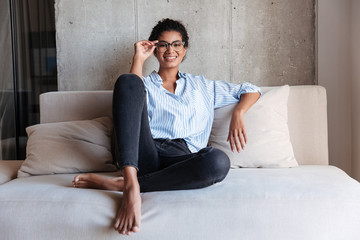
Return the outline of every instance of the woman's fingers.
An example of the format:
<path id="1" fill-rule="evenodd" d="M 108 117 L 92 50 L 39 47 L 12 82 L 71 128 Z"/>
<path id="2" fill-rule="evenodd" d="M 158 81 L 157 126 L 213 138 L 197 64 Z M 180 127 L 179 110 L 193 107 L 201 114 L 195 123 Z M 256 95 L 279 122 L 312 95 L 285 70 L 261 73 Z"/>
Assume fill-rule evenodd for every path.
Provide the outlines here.
<path id="1" fill-rule="evenodd" d="M 135 51 L 135 55 L 137 55 L 141 57 L 142 58 L 146 59 L 152 55 L 154 51 L 156 46 L 157 40 L 154 41 L 142 40 L 137 42 L 134 45 Z"/>
<path id="2" fill-rule="evenodd" d="M 245 128 L 244 128 L 242 132 L 244 134 L 242 134 L 244 138 L 245 144 L 247 144 L 247 136 Z M 243 149 L 245 147 L 244 145 Z"/>
<path id="3" fill-rule="evenodd" d="M 159 41 L 155 40 L 155 41 L 154 41 L 143 40 L 139 41 L 134 44 L 135 46 L 135 48 L 147 47 L 148 49 L 148 47 L 152 48 L 156 46 L 156 43 Z"/>
<path id="4" fill-rule="evenodd" d="M 244 138 L 245 138 L 243 134 L 243 132 L 241 132 L 241 133 L 238 137 L 238 138 L 240 141 L 241 149 L 240 148 L 240 145 L 237 149 L 239 153 L 241 151 L 239 150 L 242 150 L 245 148 L 245 142 Z"/>
<path id="5" fill-rule="evenodd" d="M 140 43 L 151 45 L 155 45 L 158 41 L 158 40 L 151 41 L 147 40 L 142 40 L 137 42 Z"/>
<path id="6" fill-rule="evenodd" d="M 230 130 L 227 141 L 230 142 L 230 146 L 233 153 L 235 150 L 236 149 L 238 153 L 239 152 L 245 148 L 245 144 L 247 143 L 247 137 L 245 129 L 235 129 L 231 131 Z"/>
<path id="7" fill-rule="evenodd" d="M 135 51 L 134 58 L 138 59 L 142 61 L 146 61 L 153 53 L 155 49 L 155 44 L 149 41 L 139 41 L 134 44 Z"/>
<path id="8" fill-rule="evenodd" d="M 233 134 L 235 145 L 237 151 L 240 152 L 241 137 L 236 129 L 235 131 L 234 129 L 234 134 Z M 240 142 L 239 140 L 240 138 Z"/>
<path id="9" fill-rule="evenodd" d="M 231 132 L 230 132 L 227 140 L 230 144 L 231 151 L 234 152 L 234 140 L 233 142 L 234 137 L 233 137 Z"/>

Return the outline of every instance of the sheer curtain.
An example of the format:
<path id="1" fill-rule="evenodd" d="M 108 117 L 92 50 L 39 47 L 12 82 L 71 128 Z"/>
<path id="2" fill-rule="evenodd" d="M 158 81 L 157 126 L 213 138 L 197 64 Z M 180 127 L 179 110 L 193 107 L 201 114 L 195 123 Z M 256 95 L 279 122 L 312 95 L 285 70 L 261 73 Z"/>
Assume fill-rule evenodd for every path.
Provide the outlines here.
<path id="1" fill-rule="evenodd" d="M 0 50 L 1 54 L 0 63 L 0 134 L 1 138 L 0 143 L 0 147 L 2 151 L 0 151 L 0 158 L 2 159 L 5 157 L 9 156 L 8 152 L 11 151 L 11 146 L 15 146 L 15 138 L 13 138 L 15 130 L 14 111 L 13 85 L 12 62 L 11 40 L 10 23 L 10 19 L 9 2 L 4 0 L 0 7 Z"/>
<path id="2" fill-rule="evenodd" d="M 0 159 L 25 159 L 25 148 L 27 139 L 25 130 L 27 126 L 33 125 L 39 123 L 39 105 L 38 98 L 41 93 L 49 91 L 57 91 L 57 85 L 56 58 L 54 5 L 54 0 L 30 0 L 20 1 L 11 0 L 7 1 L 3 1 L 0 7 L 0 27 L 0 45 L 2 56 L 0 60 L 1 67 L 0 96 L 0 149 Z"/>

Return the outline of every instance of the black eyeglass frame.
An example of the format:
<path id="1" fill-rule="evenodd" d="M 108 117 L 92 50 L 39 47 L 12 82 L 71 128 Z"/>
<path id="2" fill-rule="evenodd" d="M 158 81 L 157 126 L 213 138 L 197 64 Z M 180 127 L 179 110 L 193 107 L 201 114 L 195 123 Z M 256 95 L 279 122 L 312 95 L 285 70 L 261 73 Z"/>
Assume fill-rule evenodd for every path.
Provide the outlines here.
<path id="1" fill-rule="evenodd" d="M 176 40 L 176 41 L 171 42 L 173 43 L 169 43 L 165 41 L 160 41 L 154 45 L 156 45 L 156 50 L 160 52 L 164 52 L 168 49 L 169 45 L 171 46 L 174 51 L 178 52 L 182 51 L 185 47 L 185 41 Z M 182 43 L 182 49 L 180 50 L 175 50 L 173 46 L 174 43 Z M 161 43 L 166 45 L 166 50 L 164 51 L 159 51 L 158 45 Z"/>

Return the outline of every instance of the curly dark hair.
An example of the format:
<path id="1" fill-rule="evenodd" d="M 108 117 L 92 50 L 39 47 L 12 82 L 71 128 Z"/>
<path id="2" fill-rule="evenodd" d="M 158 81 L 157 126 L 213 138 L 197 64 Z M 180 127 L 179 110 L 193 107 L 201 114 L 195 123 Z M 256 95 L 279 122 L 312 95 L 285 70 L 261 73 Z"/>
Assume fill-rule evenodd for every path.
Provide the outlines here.
<path id="1" fill-rule="evenodd" d="M 184 41 L 185 42 L 184 47 L 188 48 L 189 43 L 189 39 L 187 31 L 185 27 L 180 21 L 174 20 L 167 18 L 165 18 L 158 22 L 154 27 L 149 37 L 149 41 L 153 41 L 158 39 L 161 34 L 166 31 L 176 31 L 180 33 L 182 37 L 182 41 Z"/>

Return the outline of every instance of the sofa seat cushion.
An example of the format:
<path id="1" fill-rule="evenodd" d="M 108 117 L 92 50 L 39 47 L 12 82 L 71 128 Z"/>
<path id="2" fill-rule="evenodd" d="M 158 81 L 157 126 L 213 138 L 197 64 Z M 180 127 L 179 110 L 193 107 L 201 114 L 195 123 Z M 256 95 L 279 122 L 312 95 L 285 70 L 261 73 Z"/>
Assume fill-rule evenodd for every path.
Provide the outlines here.
<path id="1" fill-rule="evenodd" d="M 294 240 L 313 239 L 356 239 L 360 234 L 360 188 L 358 183 L 338 168 L 330 166 L 318 166 L 314 165 L 295 168 L 275 169 L 232 169 L 224 181 L 207 188 L 195 190 L 142 193 L 142 223 L 140 232 L 132 235 L 129 239 L 201 239 L 290 239 Z M 120 192 L 73 188 L 71 182 L 75 174 L 60 174 L 18 178 L 0 186 L 0 231 L 3 239 L 120 239 L 112 227 L 116 212 L 123 196 Z M 119 173 L 106 173 L 105 176 L 115 176 Z"/>

